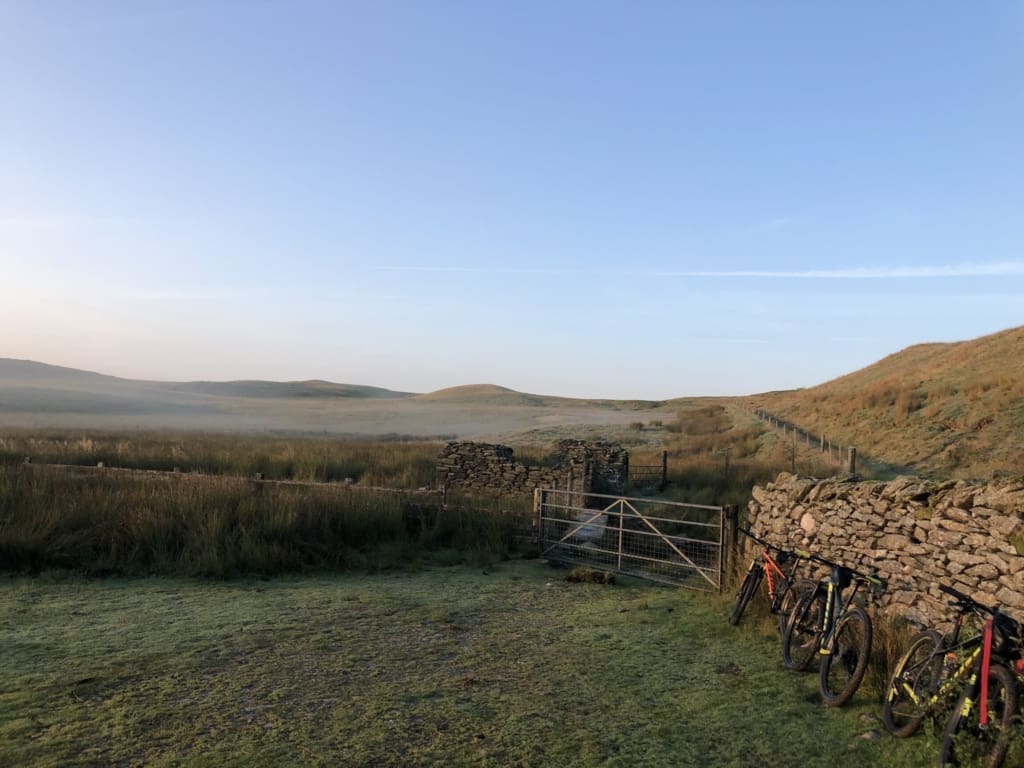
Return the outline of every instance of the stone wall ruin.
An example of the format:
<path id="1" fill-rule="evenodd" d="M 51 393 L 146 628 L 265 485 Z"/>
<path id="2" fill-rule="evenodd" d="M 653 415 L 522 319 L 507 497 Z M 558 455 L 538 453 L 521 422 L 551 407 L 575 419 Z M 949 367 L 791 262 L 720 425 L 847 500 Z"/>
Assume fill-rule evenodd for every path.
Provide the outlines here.
<path id="1" fill-rule="evenodd" d="M 628 452 L 616 443 L 602 441 L 562 440 L 554 444 L 554 450 L 559 460 L 553 467 L 531 466 L 515 461 L 513 448 L 501 445 L 461 441 L 448 442 L 437 460 L 437 478 L 441 486 L 468 489 L 484 489 L 507 494 L 531 494 L 537 488 L 554 488 L 586 493 L 592 492 L 617 494 L 624 492 L 628 478 Z"/>

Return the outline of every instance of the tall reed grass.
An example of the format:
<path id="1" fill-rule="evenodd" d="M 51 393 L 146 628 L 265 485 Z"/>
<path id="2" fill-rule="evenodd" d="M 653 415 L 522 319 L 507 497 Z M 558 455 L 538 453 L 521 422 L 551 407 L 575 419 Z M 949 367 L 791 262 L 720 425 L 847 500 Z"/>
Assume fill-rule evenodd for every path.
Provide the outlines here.
<path id="1" fill-rule="evenodd" d="M 511 554 L 514 522 L 505 510 L 456 504 L 441 510 L 437 497 L 419 495 L 421 505 L 438 507 L 425 526 L 410 527 L 406 494 L 357 488 L 315 489 L 252 482 L 239 479 L 173 475 L 152 478 L 98 473 L 88 475 L 30 466 L 0 467 L 0 569 L 31 572 L 59 567 L 94 574 L 180 574 L 225 577 L 242 574 L 272 574 L 293 571 L 409 567 L 429 560 L 433 552 L 444 549 L 447 561 L 497 559 Z"/>
<path id="2" fill-rule="evenodd" d="M 177 467 L 183 472 L 251 477 L 260 472 L 266 479 L 331 482 L 349 479 L 360 485 L 401 488 L 433 487 L 436 461 L 442 446 L 440 442 L 395 440 L 340 440 L 314 437 L 292 438 L 270 436 L 182 433 L 167 431 L 139 432 L 75 432 L 56 430 L 33 432 L 14 430 L 0 435 L 0 464 L 20 463 L 28 456 L 33 462 L 93 466 L 101 462 L 106 466 L 170 471 Z"/>

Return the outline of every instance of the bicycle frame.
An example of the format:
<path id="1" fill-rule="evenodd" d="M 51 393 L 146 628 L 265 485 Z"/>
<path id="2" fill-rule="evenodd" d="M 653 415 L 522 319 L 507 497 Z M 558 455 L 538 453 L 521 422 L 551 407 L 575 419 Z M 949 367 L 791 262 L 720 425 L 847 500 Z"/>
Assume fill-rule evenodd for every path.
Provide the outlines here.
<path id="1" fill-rule="evenodd" d="M 788 586 L 792 571 L 788 575 L 772 556 L 768 550 L 763 550 L 761 554 L 767 586 L 768 593 L 770 602 L 773 610 L 777 609 L 782 596 L 782 592 L 776 588 L 779 582 Z"/>
<path id="2" fill-rule="evenodd" d="M 944 674 L 936 691 L 922 704 L 925 708 L 931 709 L 941 700 L 947 697 L 953 688 L 966 678 L 967 692 L 961 710 L 961 717 L 969 717 L 976 703 L 979 705 L 978 720 L 981 727 L 988 725 L 988 685 L 993 639 L 993 632 L 998 609 L 989 609 L 940 584 L 940 589 L 958 598 L 948 605 L 959 607 L 948 643 L 944 643 L 931 653 L 925 661 L 916 666 L 924 672 L 932 667 L 933 661 L 938 655 L 947 658 L 951 655 L 955 656 L 970 649 L 953 671 Z M 984 618 L 982 631 L 962 641 L 959 639 L 966 616 L 972 613 L 979 615 L 979 610 L 991 613 Z M 922 705 L 912 686 L 902 681 L 902 691 L 917 705 Z M 888 695 L 891 702 L 895 697 L 896 690 L 891 690 Z"/>
<path id="3" fill-rule="evenodd" d="M 801 555 L 796 552 L 788 552 L 772 545 L 754 535 L 746 529 L 741 529 L 742 533 L 761 546 L 761 550 L 748 567 L 748 574 L 754 572 L 759 566 L 765 578 L 771 610 L 777 612 L 787 589 L 798 566 Z M 771 549 L 778 551 L 780 555 L 793 556 L 792 565 L 787 573 L 780 564 L 772 555 Z"/>
<path id="4" fill-rule="evenodd" d="M 990 617 L 985 620 L 980 647 L 971 654 L 972 672 L 967 684 L 968 691 L 960 714 L 964 717 L 969 717 L 977 700 L 979 704 L 978 723 L 983 728 L 988 725 L 988 682 L 991 659 L 992 636 L 994 619 Z M 977 657 L 980 651 L 980 663 Z"/>
<path id="5" fill-rule="evenodd" d="M 825 609 L 821 617 L 817 631 L 819 636 L 818 653 L 822 655 L 831 655 L 834 649 L 835 639 L 834 630 L 850 604 L 852 604 L 862 585 L 882 584 L 881 580 L 808 552 L 797 551 L 798 556 L 829 566 L 831 570 L 829 577 L 819 584 L 819 589 L 824 585 L 826 592 Z M 854 587 L 844 602 L 843 592 L 852 583 Z"/>
<path id="6" fill-rule="evenodd" d="M 826 582 L 826 603 L 821 627 L 822 637 L 818 653 L 822 655 L 829 655 L 833 652 L 835 642 L 834 631 L 839 618 L 843 615 L 845 608 L 841 586 L 843 579 L 842 571 L 849 571 L 851 570 L 841 566 L 833 567 L 833 571 Z M 860 586 L 861 582 L 857 581 L 846 605 L 851 604 Z"/>
<path id="7" fill-rule="evenodd" d="M 930 655 L 929 659 L 919 666 L 926 670 L 930 665 L 932 660 L 938 656 L 944 657 L 971 649 L 952 672 L 944 676 L 936 692 L 922 703 L 913 689 L 904 682 L 902 688 L 914 703 L 929 708 L 933 707 L 941 700 L 947 697 L 953 688 L 971 672 L 967 685 L 974 685 L 982 671 L 978 663 L 983 650 L 983 635 L 977 635 L 960 642 L 958 636 L 964 618 L 961 614 L 955 627 L 951 645 L 941 647 Z M 895 696 L 895 691 L 890 691 L 889 697 L 891 701 Z M 987 679 L 987 666 L 983 675 Z"/>

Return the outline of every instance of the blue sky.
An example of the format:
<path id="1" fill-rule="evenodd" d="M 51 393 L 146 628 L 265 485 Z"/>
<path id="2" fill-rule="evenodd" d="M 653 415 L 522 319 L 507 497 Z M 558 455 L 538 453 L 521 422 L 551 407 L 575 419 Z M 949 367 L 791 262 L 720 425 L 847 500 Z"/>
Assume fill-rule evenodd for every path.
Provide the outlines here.
<path id="1" fill-rule="evenodd" d="M 0 355 L 149 379 L 318 378 L 416 391 L 484 381 L 542 394 L 642 398 L 749 393 L 820 384 L 915 343 L 969 339 L 1024 323 L 1024 10 L 1019 2 L 445 2 L 164 2 L 0 2 Z"/>

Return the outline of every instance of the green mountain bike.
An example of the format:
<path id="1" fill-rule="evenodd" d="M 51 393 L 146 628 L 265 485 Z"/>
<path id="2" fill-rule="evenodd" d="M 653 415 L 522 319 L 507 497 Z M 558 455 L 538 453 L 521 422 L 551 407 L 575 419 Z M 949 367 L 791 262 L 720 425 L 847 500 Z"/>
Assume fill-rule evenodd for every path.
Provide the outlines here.
<path id="1" fill-rule="evenodd" d="M 823 702 L 829 706 L 842 706 L 851 699 L 864 677 L 870 657 L 872 640 L 872 625 L 868 613 L 854 602 L 860 589 L 866 586 L 869 596 L 884 590 L 884 582 L 873 574 L 863 573 L 815 554 L 801 553 L 806 558 L 830 568 L 830 576 L 802 596 L 793 610 L 784 632 L 782 646 L 784 663 L 790 670 L 799 671 L 807 669 L 815 658 L 820 658 L 820 689 Z M 844 597 L 844 591 L 852 585 L 853 589 Z"/>

